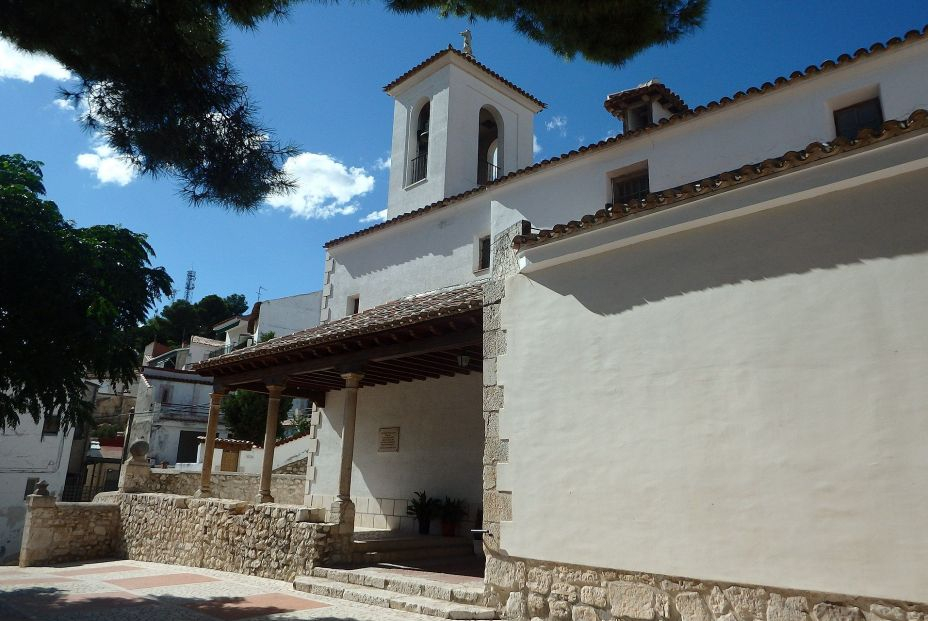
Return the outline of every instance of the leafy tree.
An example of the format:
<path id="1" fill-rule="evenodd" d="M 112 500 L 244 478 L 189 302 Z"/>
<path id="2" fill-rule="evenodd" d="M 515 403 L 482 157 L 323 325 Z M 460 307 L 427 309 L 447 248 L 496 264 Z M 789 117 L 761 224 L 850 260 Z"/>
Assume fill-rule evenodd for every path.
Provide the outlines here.
<path id="1" fill-rule="evenodd" d="M 155 340 L 177 347 L 194 335 L 213 338 L 212 326 L 221 321 L 230 317 L 242 314 L 248 307 L 242 294 L 232 294 L 224 298 L 212 293 L 202 298 L 199 302 L 192 304 L 184 300 L 177 300 L 162 309 L 161 313 L 150 319 L 137 330 L 136 345 L 140 350 L 148 343 Z"/>
<path id="2" fill-rule="evenodd" d="M 710 0 L 597 0 L 580 2 L 557 0 L 386 0 L 386 6 L 399 13 L 418 13 L 437 10 L 441 15 L 511 22 L 516 31 L 566 57 L 572 58 L 579 54 L 589 61 L 619 66 L 647 47 L 672 43 L 701 25 Z"/>
<path id="3" fill-rule="evenodd" d="M 158 298 L 171 292 L 171 279 L 162 267 L 149 267 L 154 252 L 143 235 L 113 225 L 78 228 L 64 219 L 55 203 L 44 199 L 41 164 L 18 155 L 0 155 L 0 286 L 0 430 L 17 426 L 21 415 L 28 413 L 37 423 L 41 415 L 61 414 L 63 427 L 90 422 L 91 404 L 84 401 L 84 378 L 89 376 L 125 384 L 133 382 L 140 359 L 133 340 L 136 327 L 142 322 Z"/>
<path id="4" fill-rule="evenodd" d="M 84 126 L 104 136 L 116 151 L 130 158 L 144 173 L 173 175 L 182 182 L 182 192 L 193 203 L 212 202 L 236 211 L 253 211 L 268 193 L 290 190 L 294 183 L 282 170 L 283 161 L 296 150 L 277 142 L 257 123 L 255 108 L 228 61 L 224 27 L 254 29 L 265 19 L 280 18 L 298 0 L 0 0 L 0 34 L 28 51 L 49 53 L 81 78 L 78 89 L 64 94 L 75 101 L 82 101 Z M 567 57 L 579 55 L 596 62 L 619 65 L 649 46 L 670 43 L 701 25 L 709 0 L 592 0 L 581 2 L 554 0 L 385 0 L 386 8 L 402 14 L 437 11 L 441 14 L 511 22 L 517 31 Z"/>
<path id="5" fill-rule="evenodd" d="M 263 444 L 266 426 L 268 397 L 264 394 L 240 390 L 231 393 L 223 399 L 221 409 L 227 427 L 236 439 L 247 440 L 257 444 Z M 283 431 L 282 420 L 292 405 L 292 399 L 284 396 L 280 402 L 276 437 L 281 438 Z"/>

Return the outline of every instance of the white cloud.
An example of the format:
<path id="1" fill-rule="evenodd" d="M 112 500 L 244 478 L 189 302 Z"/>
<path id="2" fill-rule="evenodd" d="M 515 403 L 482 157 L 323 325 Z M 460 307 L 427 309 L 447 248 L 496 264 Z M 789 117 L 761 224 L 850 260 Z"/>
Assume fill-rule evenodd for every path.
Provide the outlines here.
<path id="1" fill-rule="evenodd" d="M 33 82 L 36 77 L 44 76 L 57 80 L 68 80 L 73 76 L 68 70 L 50 56 L 46 55 L 27 52 L 0 37 L 0 80 L 8 78 Z"/>
<path id="2" fill-rule="evenodd" d="M 67 99 L 61 98 L 53 100 L 53 104 L 60 109 L 66 111 L 72 111 L 76 110 L 76 109 L 72 102 Z"/>
<path id="3" fill-rule="evenodd" d="M 375 161 L 374 168 L 378 170 L 389 170 L 391 167 L 391 159 L 389 154 L 384 157 L 379 158 Z"/>
<path id="4" fill-rule="evenodd" d="M 373 223 L 385 221 L 387 217 L 387 209 L 382 209 L 382 210 L 370 212 L 365 216 L 359 219 L 359 222 L 364 223 Z"/>
<path id="5" fill-rule="evenodd" d="M 567 116 L 556 115 L 546 122 L 545 126 L 548 131 L 557 130 L 560 136 L 564 137 L 567 133 Z"/>
<path id="6" fill-rule="evenodd" d="M 125 157 L 116 153 L 114 149 L 106 145 L 93 146 L 93 152 L 79 154 L 76 159 L 77 166 L 83 169 L 92 171 L 102 184 L 114 183 L 120 186 L 125 186 L 135 178 L 137 171 L 133 164 Z"/>
<path id="7" fill-rule="evenodd" d="M 359 208 L 351 202 L 356 198 L 371 191 L 374 186 L 374 180 L 363 167 L 348 167 L 328 155 L 305 152 L 287 159 L 283 167 L 285 172 L 297 181 L 297 188 L 292 193 L 269 195 L 266 200 L 273 208 L 291 210 L 291 215 L 309 219 L 325 219 L 337 215 L 349 215 L 355 213 Z"/>
<path id="8" fill-rule="evenodd" d="M 537 155 L 542 151 L 542 147 L 538 141 L 537 136 L 533 134 L 533 155 Z"/>

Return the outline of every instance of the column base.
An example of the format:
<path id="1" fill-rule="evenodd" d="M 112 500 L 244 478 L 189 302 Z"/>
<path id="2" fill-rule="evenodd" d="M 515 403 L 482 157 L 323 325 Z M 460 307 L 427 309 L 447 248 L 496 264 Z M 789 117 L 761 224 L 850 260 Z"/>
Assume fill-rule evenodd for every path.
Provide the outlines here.
<path id="1" fill-rule="evenodd" d="M 215 496 L 210 489 L 203 489 L 201 488 L 194 492 L 193 497 L 198 498 L 211 498 Z"/>
<path id="2" fill-rule="evenodd" d="M 254 500 L 255 504 L 272 503 L 274 502 L 274 498 L 270 494 L 260 493 L 256 495 Z"/>
<path id="3" fill-rule="evenodd" d="M 338 533 L 342 535 L 350 535 L 354 533 L 355 505 L 351 500 L 346 498 L 338 498 L 332 504 L 329 509 L 326 519 L 327 522 L 339 524 Z"/>

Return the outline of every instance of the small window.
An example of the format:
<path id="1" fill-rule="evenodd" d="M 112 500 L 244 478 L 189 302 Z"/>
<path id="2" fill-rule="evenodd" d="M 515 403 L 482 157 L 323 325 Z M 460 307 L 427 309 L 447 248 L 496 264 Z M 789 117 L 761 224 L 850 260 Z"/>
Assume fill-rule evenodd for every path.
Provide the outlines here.
<path id="1" fill-rule="evenodd" d="M 875 97 L 834 111 L 834 117 L 836 136 L 848 139 L 855 139 L 860 131 L 867 128 L 877 130 L 881 127 L 883 120 L 883 115 L 879 98 Z"/>
<path id="2" fill-rule="evenodd" d="M 647 169 L 628 175 L 623 175 L 612 179 L 612 204 L 617 205 L 626 204 L 634 201 L 638 201 L 645 198 L 649 192 L 649 177 Z"/>
<path id="3" fill-rule="evenodd" d="M 24 500 L 35 491 L 36 486 L 40 478 L 28 478 L 26 482 L 25 492 L 23 498 Z"/>
<path id="4" fill-rule="evenodd" d="M 477 263 L 475 271 L 480 271 L 490 268 L 491 249 L 490 236 L 488 235 L 479 238 L 477 242 Z"/>
<path id="5" fill-rule="evenodd" d="M 60 415 L 51 415 L 47 414 L 44 416 L 42 434 L 45 435 L 57 435 L 59 432 L 61 424 L 61 419 Z"/>
<path id="6" fill-rule="evenodd" d="M 351 315 L 359 313 L 360 309 L 360 296 L 358 295 L 348 296 L 347 305 L 347 314 Z"/>
<path id="7" fill-rule="evenodd" d="M 427 101 L 419 112 L 417 120 L 413 147 L 409 165 L 407 186 L 423 180 L 427 177 L 428 143 L 429 139 L 430 113 L 430 105 Z"/>
<path id="8" fill-rule="evenodd" d="M 172 389 L 171 385 L 162 385 L 159 392 L 160 393 L 159 402 L 163 404 L 171 403 Z"/>

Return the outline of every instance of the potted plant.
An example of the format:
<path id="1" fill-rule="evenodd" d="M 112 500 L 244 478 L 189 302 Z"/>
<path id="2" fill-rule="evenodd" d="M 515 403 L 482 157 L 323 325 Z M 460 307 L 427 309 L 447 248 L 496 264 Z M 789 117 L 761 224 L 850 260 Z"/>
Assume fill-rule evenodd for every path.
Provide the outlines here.
<path id="1" fill-rule="evenodd" d="M 431 519 L 437 512 L 440 502 L 437 498 L 429 498 L 424 490 L 420 492 L 414 492 L 415 499 L 411 500 L 407 507 L 407 514 L 415 517 L 418 523 L 418 530 L 419 534 L 425 535 L 429 534 Z"/>
<path id="2" fill-rule="evenodd" d="M 442 535 L 448 537 L 453 537 L 456 533 L 457 526 L 466 514 L 465 503 L 464 499 L 452 499 L 446 496 L 444 501 L 440 505 L 440 513 L 442 529 Z"/>

